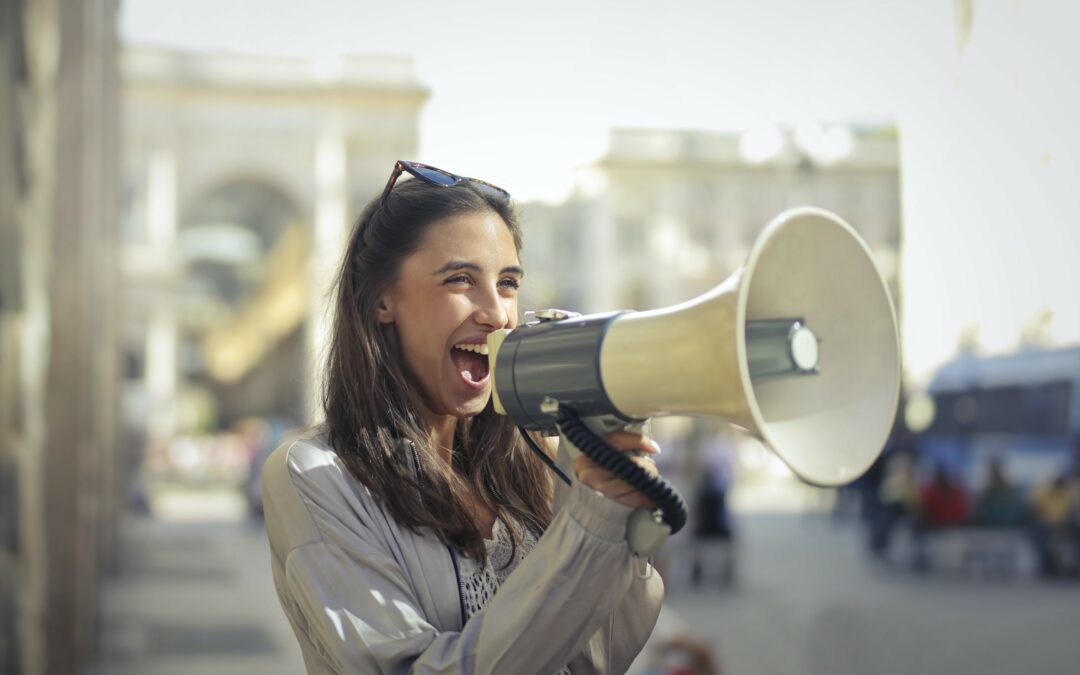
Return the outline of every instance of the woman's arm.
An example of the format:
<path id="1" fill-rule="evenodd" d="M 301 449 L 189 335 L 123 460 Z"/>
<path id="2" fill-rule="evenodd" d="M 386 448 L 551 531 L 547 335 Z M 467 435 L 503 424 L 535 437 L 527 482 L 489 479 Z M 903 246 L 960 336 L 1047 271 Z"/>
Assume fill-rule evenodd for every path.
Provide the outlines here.
<path id="1" fill-rule="evenodd" d="M 650 636 L 659 614 L 664 593 L 664 586 L 661 578 L 653 566 L 644 560 L 636 560 L 638 572 L 619 605 L 613 611 L 605 627 L 594 635 L 584 653 L 572 662 L 574 672 L 623 673 L 628 669 Z M 572 464 L 574 473 L 578 480 L 609 498 L 629 506 L 647 506 L 652 504 L 646 498 L 585 457 L 578 457 Z M 638 450 L 645 455 L 634 460 L 650 473 L 656 474 L 656 466 L 649 457 L 659 449 L 649 438 L 638 433 L 617 432 L 606 435 L 605 440 L 621 451 Z M 569 456 L 564 452 L 557 455 L 557 460 L 565 466 L 571 466 Z M 564 486 L 559 482 L 557 491 Z"/>

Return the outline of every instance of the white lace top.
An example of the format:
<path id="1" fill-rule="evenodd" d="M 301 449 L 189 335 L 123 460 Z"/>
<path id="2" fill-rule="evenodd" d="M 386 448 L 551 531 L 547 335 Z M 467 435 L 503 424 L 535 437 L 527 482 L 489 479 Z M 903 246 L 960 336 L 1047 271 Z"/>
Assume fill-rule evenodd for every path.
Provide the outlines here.
<path id="1" fill-rule="evenodd" d="M 515 524 L 514 528 L 519 537 L 519 545 L 514 549 L 510 532 L 501 520 L 496 520 L 493 527 L 492 539 L 485 539 L 487 554 L 486 564 L 481 567 L 476 559 L 463 555 L 459 557 L 461 590 L 466 622 L 475 613 L 485 606 L 498 588 L 537 543 L 535 535 L 528 529 Z"/>

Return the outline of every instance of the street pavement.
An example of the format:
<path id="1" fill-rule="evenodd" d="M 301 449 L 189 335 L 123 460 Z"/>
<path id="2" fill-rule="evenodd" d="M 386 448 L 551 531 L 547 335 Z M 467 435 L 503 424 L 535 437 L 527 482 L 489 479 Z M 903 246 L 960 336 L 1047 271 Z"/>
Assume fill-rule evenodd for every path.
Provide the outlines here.
<path id="1" fill-rule="evenodd" d="M 725 587 L 714 570 L 706 569 L 706 584 L 691 588 L 676 559 L 670 563 L 668 595 L 653 644 L 675 635 L 691 636 L 709 645 L 724 675 L 823 675 L 917 673 L 976 673 L 988 675 L 1045 675 L 1080 672 L 1080 584 L 1040 582 L 1026 575 L 1016 579 L 980 578 L 956 572 L 919 575 L 901 567 L 883 565 L 865 555 L 858 526 L 852 519 L 838 520 L 822 514 L 739 514 L 735 585 Z M 237 511 L 227 518 L 208 519 L 228 509 L 205 509 L 183 518 L 183 498 L 167 518 L 134 517 L 124 522 L 122 564 L 106 585 L 102 601 L 101 657 L 89 675 L 169 675 L 195 672 L 269 675 L 304 672 L 300 654 L 273 590 L 264 530 Z M 208 495 L 189 495 L 190 504 L 214 503 Z M 685 543 L 676 536 L 669 544 L 674 553 Z M 639 673 L 650 655 L 646 652 L 635 667 Z"/>
<path id="2" fill-rule="evenodd" d="M 746 675 L 780 673 L 793 675 L 902 674 L 1056 675 L 1080 672 L 1080 644 L 1076 630 L 1080 623 L 1080 584 L 1066 582 L 1046 583 L 1026 574 L 1013 578 L 974 576 L 960 570 L 919 575 L 904 566 L 881 564 L 864 553 L 861 531 L 853 520 L 836 521 L 826 515 L 757 514 L 740 517 L 737 582 L 733 588 L 693 588 L 681 583 L 670 589 L 657 637 L 682 632 L 710 646 L 725 675 Z"/>
<path id="3" fill-rule="evenodd" d="M 121 561 L 117 572 L 107 581 L 102 600 L 99 663 L 90 669 L 90 675 L 176 675 L 198 673 L 229 675 L 270 675 L 305 672 L 300 651 L 274 591 L 269 561 L 269 549 L 262 523 L 248 519 L 237 494 L 223 491 L 177 490 L 156 500 L 158 517 L 130 516 L 121 525 Z"/>

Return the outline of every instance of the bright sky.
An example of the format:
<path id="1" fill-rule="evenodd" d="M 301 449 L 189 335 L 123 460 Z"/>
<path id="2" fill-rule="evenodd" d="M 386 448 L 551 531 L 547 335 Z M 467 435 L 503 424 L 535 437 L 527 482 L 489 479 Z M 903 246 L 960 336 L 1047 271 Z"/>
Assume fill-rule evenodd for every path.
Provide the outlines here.
<path id="1" fill-rule="evenodd" d="M 804 117 L 894 119 L 894 95 L 873 70 L 862 67 L 882 39 L 896 40 L 878 18 L 848 2 L 671 2 L 551 0 L 536 3 L 478 2 L 453 3 L 406 0 L 392 3 L 273 0 L 252 2 L 128 0 L 124 7 L 122 34 L 132 40 L 215 50 L 296 55 L 321 59 L 352 52 L 412 54 L 421 80 L 434 92 L 421 121 L 423 161 L 513 186 L 514 196 L 559 199 L 569 187 L 573 167 L 603 155 L 611 126 L 741 129 L 763 119 L 791 119 Z"/>
<path id="2" fill-rule="evenodd" d="M 421 81 L 434 93 L 421 118 L 421 160 L 508 186 L 516 197 L 557 200 L 567 192 L 575 169 L 603 155 L 610 127 L 741 129 L 763 121 L 895 121 L 900 124 L 903 171 L 905 244 L 903 272 L 905 355 L 910 373 L 919 376 L 953 353 L 959 333 L 976 323 L 987 350 L 1013 348 L 1022 324 L 1045 308 L 1055 313 L 1051 332 L 1058 341 L 1080 341 L 1080 275 L 1074 262 L 1080 250 L 1073 195 L 1080 183 L 1080 44 L 1070 33 L 1080 22 L 1080 5 L 1067 2 L 864 2 L 848 0 L 757 0 L 753 2 L 607 0 L 538 2 L 318 1 L 125 0 L 120 31 L 126 40 L 191 48 L 328 58 L 355 52 L 412 54 Z M 959 31 L 956 7 L 974 6 L 969 32 Z"/>

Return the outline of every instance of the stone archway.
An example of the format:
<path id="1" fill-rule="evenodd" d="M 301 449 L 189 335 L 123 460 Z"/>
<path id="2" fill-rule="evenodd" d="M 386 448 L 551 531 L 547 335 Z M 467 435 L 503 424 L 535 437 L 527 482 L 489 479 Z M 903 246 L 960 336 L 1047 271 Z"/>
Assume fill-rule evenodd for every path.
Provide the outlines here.
<path id="1" fill-rule="evenodd" d="M 298 223 L 302 217 L 296 202 L 283 191 L 267 181 L 243 177 L 237 177 L 221 183 L 203 193 L 188 205 L 182 218 L 179 234 L 180 249 L 184 258 L 185 276 L 198 278 L 213 285 L 196 284 L 206 291 L 218 293 L 217 299 L 236 309 L 265 282 L 266 269 L 264 263 L 284 232 Z"/>
<path id="2" fill-rule="evenodd" d="M 181 283 L 182 306 L 190 307 L 180 345 L 180 372 L 190 386 L 213 394 L 215 426 L 229 426 L 249 414 L 299 420 L 304 410 L 302 403 L 305 360 L 302 336 L 306 306 L 296 298 L 306 299 L 307 228 L 297 202 L 271 183 L 255 178 L 239 177 L 216 184 L 191 201 L 184 211 L 177 239 L 183 260 Z"/>

